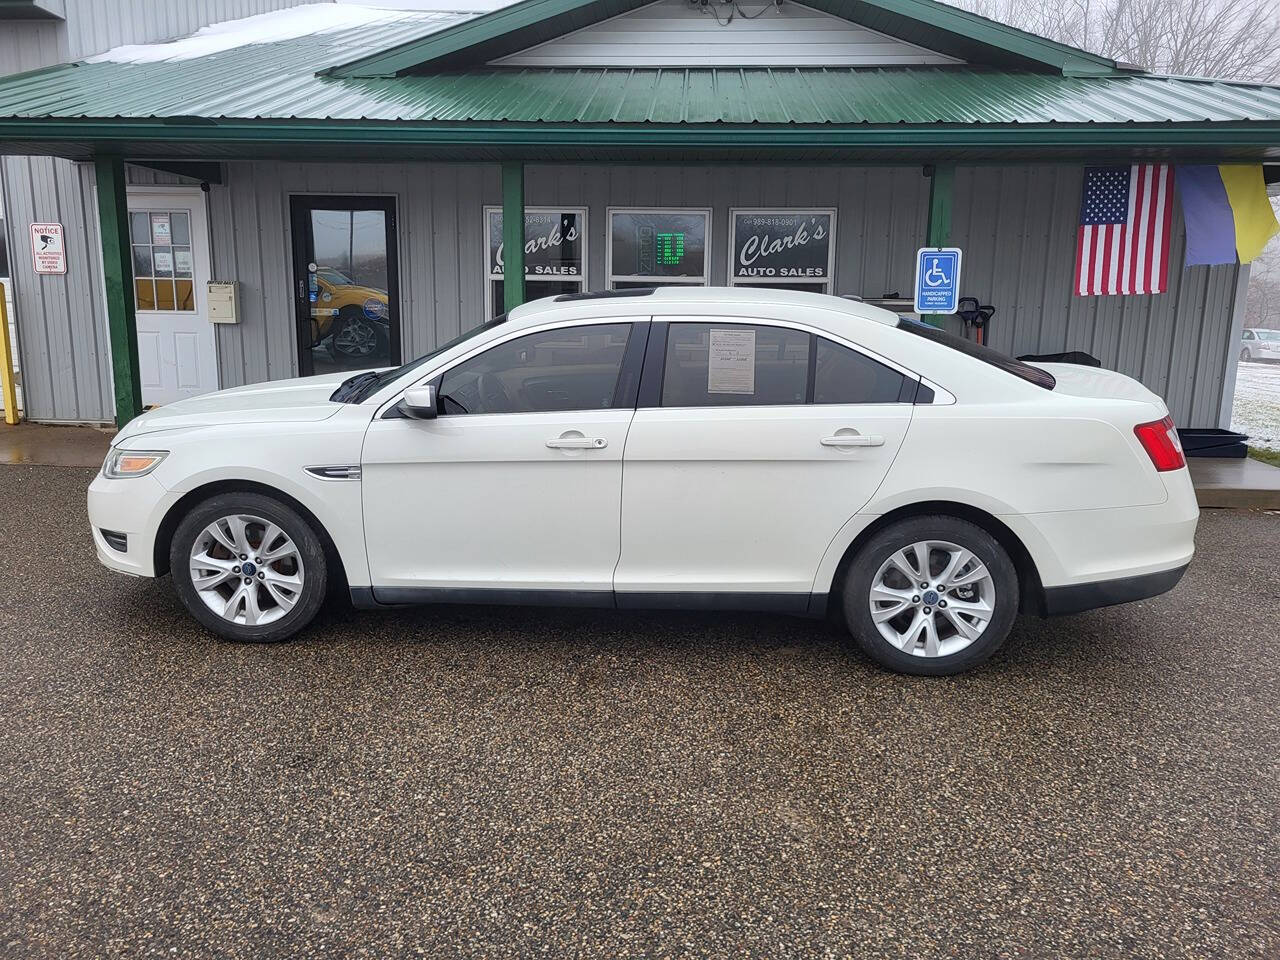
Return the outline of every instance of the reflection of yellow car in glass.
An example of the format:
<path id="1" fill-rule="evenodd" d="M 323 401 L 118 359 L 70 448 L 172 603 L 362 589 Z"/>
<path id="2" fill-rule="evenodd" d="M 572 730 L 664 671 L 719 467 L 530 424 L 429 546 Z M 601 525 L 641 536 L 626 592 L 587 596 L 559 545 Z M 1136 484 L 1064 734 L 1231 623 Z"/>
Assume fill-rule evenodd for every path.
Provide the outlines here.
<path id="1" fill-rule="evenodd" d="M 321 267 L 316 272 L 317 296 L 312 306 L 312 344 L 319 345 L 327 341 L 332 352 L 351 360 L 389 357 L 389 299 L 385 290 L 358 284 L 335 268 Z"/>

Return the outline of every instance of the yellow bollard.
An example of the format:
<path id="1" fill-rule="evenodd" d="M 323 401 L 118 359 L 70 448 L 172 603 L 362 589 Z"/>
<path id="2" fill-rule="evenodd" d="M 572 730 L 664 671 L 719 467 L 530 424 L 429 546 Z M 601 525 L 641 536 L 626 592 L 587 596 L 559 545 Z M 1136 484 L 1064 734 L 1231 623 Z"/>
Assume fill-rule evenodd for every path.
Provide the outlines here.
<path id="1" fill-rule="evenodd" d="M 0 387 L 3 399 L 5 422 L 15 426 L 19 420 L 12 352 L 5 296 L 6 294 L 4 284 L 0 282 Z"/>

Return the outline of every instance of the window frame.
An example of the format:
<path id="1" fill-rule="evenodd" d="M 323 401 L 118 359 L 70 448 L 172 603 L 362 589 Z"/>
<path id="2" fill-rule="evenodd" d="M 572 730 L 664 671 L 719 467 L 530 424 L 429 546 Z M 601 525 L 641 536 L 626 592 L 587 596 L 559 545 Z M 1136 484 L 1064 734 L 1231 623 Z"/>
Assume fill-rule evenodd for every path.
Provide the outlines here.
<path id="1" fill-rule="evenodd" d="M 711 273 L 713 224 L 712 207 L 669 207 L 607 206 L 605 220 L 605 281 L 607 290 L 623 289 L 613 286 L 617 282 L 641 284 L 683 286 L 711 286 Z M 615 214 L 646 214 L 701 215 L 705 221 L 703 270 L 702 277 L 677 277 L 630 275 L 615 275 L 613 271 L 612 230 Z"/>
<path id="2" fill-rule="evenodd" d="M 483 228 L 483 241 L 482 246 L 484 285 L 484 308 L 486 317 L 491 318 L 501 313 L 505 307 L 493 303 L 493 285 L 495 281 L 505 281 L 505 272 L 501 275 L 491 273 L 489 260 L 492 238 L 490 232 L 490 216 L 492 212 L 503 213 L 502 205 L 487 204 L 482 207 Z M 582 248 L 582 271 L 577 280 L 580 293 L 590 289 L 587 280 L 590 269 L 590 220 L 588 207 L 566 206 L 528 206 L 523 209 L 526 214 L 557 214 L 570 213 L 580 215 L 582 227 L 580 233 Z M 547 282 L 569 283 L 574 281 L 570 278 L 546 278 Z M 526 292 L 531 278 L 526 274 Z M 533 282 L 542 282 L 542 278 L 534 277 Z"/>
<path id="3" fill-rule="evenodd" d="M 809 286 L 819 283 L 824 287 L 823 293 L 830 295 L 835 286 L 836 243 L 838 234 L 837 207 L 779 207 L 763 208 L 731 207 L 729 211 L 728 234 L 727 268 L 726 279 L 729 286 L 761 286 L 769 288 Z M 813 278 L 735 278 L 734 262 L 736 246 L 736 218 L 738 214 L 751 215 L 830 215 L 830 241 L 828 251 L 826 277 L 820 280 Z"/>
<path id="4" fill-rule="evenodd" d="M 637 400 L 637 409 L 690 410 L 697 411 L 849 406 L 889 406 L 947 402 L 950 395 L 939 391 L 930 381 L 901 364 L 871 350 L 828 331 L 802 322 L 742 316 L 681 316 L 654 317 L 649 334 Z M 675 324 L 708 324 L 714 326 L 768 326 L 798 331 L 810 336 L 805 402 L 796 404 L 734 404 L 669 407 L 663 406 L 662 401 L 670 326 Z M 898 400 L 892 403 L 844 404 L 820 404 L 813 402 L 816 364 L 816 338 L 825 339 L 836 345 L 853 351 L 904 376 L 903 388 Z"/>

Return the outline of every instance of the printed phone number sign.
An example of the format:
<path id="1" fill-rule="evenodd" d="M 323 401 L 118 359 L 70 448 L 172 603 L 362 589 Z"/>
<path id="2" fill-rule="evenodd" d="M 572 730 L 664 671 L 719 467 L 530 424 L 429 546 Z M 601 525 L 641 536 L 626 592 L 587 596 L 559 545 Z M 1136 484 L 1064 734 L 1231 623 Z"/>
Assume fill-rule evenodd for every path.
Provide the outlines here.
<path id="1" fill-rule="evenodd" d="M 34 271 L 38 274 L 54 274 L 59 275 L 67 273 L 63 226 L 59 223 L 31 223 L 30 228 Z"/>

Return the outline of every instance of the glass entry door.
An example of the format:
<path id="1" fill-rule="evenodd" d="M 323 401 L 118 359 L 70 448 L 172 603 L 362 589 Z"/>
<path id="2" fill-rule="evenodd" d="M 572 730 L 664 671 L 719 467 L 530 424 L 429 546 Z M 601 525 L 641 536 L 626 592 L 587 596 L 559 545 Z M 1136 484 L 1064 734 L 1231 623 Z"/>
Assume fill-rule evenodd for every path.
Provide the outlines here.
<path id="1" fill-rule="evenodd" d="M 296 311 L 300 374 L 307 375 L 393 366 L 401 363 L 397 259 L 395 236 L 395 200 L 391 197 L 327 196 L 293 196 L 291 202 Z"/>

